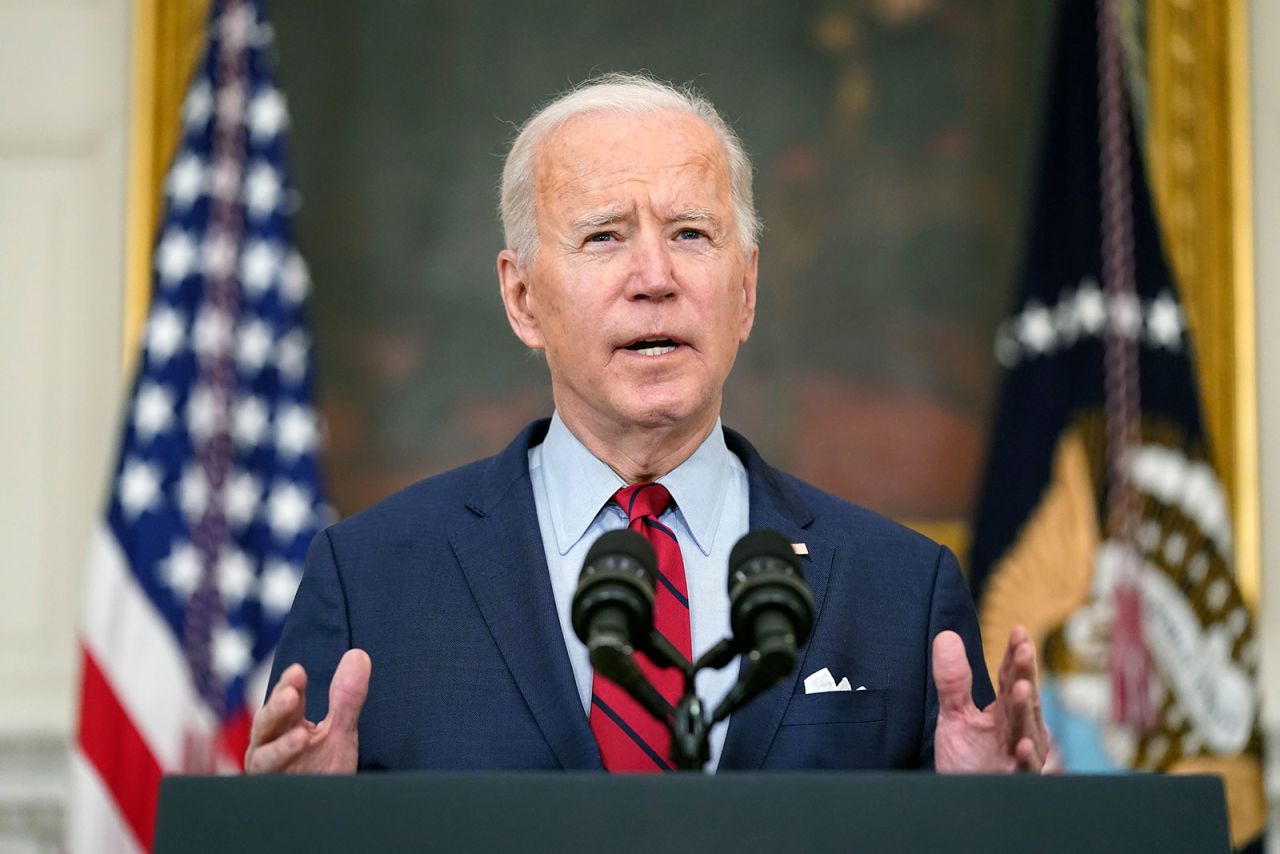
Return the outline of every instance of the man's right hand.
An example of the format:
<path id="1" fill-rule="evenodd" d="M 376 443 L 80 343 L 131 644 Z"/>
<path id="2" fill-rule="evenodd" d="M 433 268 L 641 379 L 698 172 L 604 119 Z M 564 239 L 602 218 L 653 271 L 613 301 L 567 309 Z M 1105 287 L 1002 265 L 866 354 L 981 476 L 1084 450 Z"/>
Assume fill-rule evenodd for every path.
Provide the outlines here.
<path id="1" fill-rule="evenodd" d="M 244 761 L 247 773 L 292 773 L 323 774 L 354 773 L 357 767 L 358 747 L 357 722 L 367 695 L 371 669 L 370 657 L 361 649 L 350 649 L 341 658 L 330 684 L 328 716 L 317 724 L 305 718 L 305 704 L 307 677 L 302 665 L 294 663 L 284 670 L 266 702 L 254 717 L 250 744 Z"/>

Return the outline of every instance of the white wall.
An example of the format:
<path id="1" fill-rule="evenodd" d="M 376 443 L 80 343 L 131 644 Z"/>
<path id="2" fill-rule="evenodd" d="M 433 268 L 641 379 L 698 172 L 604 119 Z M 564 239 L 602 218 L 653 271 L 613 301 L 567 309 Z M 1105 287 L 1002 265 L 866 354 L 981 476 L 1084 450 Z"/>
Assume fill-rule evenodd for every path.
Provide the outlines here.
<path id="1" fill-rule="evenodd" d="M 120 401 L 120 347 L 129 41 L 128 0 L 0 0 L 0 544 L 0 850 L 43 850 L 57 844 L 56 828 L 65 781 L 65 744 L 74 719 L 75 625 L 88 531 L 99 513 Z"/>
<path id="2" fill-rule="evenodd" d="M 1270 739 L 1268 789 L 1272 806 L 1269 845 L 1271 852 L 1280 852 L 1280 445 L 1276 444 L 1280 431 L 1280 51 L 1280 5 L 1272 0 L 1253 0 L 1250 6 L 1250 60 L 1255 223 L 1258 361 L 1260 422 L 1259 431 L 1261 480 L 1262 582 L 1261 611 L 1264 718 Z"/>

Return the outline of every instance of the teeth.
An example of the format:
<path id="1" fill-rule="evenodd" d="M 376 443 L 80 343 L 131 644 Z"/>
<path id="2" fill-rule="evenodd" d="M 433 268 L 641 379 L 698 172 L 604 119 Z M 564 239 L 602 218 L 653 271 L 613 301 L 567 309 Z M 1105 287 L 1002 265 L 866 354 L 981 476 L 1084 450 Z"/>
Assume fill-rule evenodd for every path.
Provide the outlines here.
<path id="1" fill-rule="evenodd" d="M 658 346 L 638 349 L 636 352 L 645 356 L 660 356 L 671 352 L 677 348 L 673 345 L 667 345 L 665 346 Z"/>

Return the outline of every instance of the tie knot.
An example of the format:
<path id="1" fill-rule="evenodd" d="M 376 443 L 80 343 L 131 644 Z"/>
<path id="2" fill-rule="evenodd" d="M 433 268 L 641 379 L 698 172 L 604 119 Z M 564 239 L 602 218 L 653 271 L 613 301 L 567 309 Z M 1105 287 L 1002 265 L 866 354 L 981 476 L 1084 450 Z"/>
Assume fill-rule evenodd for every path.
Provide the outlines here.
<path id="1" fill-rule="evenodd" d="M 665 486 L 654 482 L 640 482 L 619 489 L 615 494 L 614 499 L 627 515 L 629 522 L 648 516 L 656 520 L 672 503 L 671 495 Z"/>

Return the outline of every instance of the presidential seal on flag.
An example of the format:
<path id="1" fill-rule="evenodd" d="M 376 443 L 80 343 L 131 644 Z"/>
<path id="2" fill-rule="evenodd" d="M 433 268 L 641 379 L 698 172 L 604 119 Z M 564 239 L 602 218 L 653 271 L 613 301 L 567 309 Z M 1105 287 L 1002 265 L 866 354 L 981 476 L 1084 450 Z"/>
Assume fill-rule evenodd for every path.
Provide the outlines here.
<path id="1" fill-rule="evenodd" d="M 1229 502 L 1211 462 L 1194 375 L 1192 337 L 1165 256 L 1132 123 L 1116 1 L 1071 0 L 1063 3 L 1033 218 L 1016 307 L 999 329 L 994 351 L 1005 372 L 969 559 L 989 665 L 999 664 L 1000 642 L 1014 624 L 1025 624 L 1038 646 L 1044 669 L 1041 702 L 1064 769 L 1077 772 L 1133 770 L 1220 774 L 1226 783 L 1233 844 L 1257 845 L 1266 822 L 1257 682 L 1258 642 L 1252 616 L 1235 580 Z"/>

